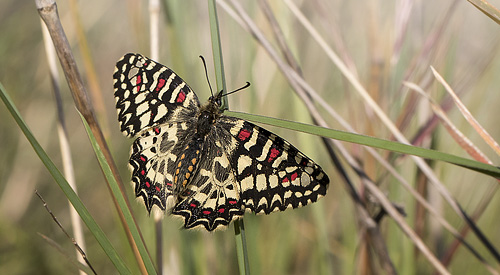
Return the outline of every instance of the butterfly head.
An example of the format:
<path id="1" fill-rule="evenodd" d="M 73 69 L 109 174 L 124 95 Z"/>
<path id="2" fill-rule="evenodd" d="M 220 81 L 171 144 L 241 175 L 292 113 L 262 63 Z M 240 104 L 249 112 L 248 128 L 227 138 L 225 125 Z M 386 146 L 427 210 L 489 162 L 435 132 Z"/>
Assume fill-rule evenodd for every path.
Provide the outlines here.
<path id="1" fill-rule="evenodd" d="M 216 105 L 218 109 L 221 109 L 222 103 L 222 98 L 229 95 L 244 89 L 250 86 L 250 84 L 251 83 L 247 82 L 246 83 L 244 86 L 230 92 L 224 93 L 224 90 L 222 90 L 218 93 L 215 95 L 211 94 L 213 95 L 209 98 L 209 102 L 214 105 Z M 224 108 L 227 109 L 227 108 L 228 107 Z"/>
<path id="2" fill-rule="evenodd" d="M 216 107 L 220 108 L 222 105 L 222 97 L 227 95 L 228 94 L 223 94 L 223 90 L 216 95 L 215 96 L 213 95 L 209 97 L 209 102 L 211 102 L 211 104 L 216 105 Z"/>

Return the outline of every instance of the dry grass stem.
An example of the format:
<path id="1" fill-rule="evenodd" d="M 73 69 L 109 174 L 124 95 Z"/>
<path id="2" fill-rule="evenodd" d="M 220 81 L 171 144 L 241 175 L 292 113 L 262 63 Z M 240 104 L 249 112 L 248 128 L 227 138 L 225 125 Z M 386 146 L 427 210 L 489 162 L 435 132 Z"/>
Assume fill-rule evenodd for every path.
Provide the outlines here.
<path id="1" fill-rule="evenodd" d="M 416 245 L 436 268 L 441 271 L 445 271 L 446 270 L 439 262 L 430 251 L 406 223 L 399 213 L 397 218 L 393 217 L 393 215 L 398 212 L 393 206 L 391 202 L 389 202 L 384 194 L 379 189 L 377 193 L 373 190 L 379 188 L 372 184 L 365 184 L 370 190 L 370 191 L 385 208 L 387 207 L 391 208 L 390 210 L 386 209 L 389 214 L 394 218 L 397 223 L 414 242 Z M 238 13 L 247 24 L 252 33 L 268 52 L 282 70 L 287 77 L 294 71 L 290 69 L 287 70 L 288 66 L 284 64 L 274 51 L 270 45 L 243 10 L 239 4 L 232 0 L 232 3 Z M 312 103 L 307 96 L 301 94 L 301 97 L 311 113 L 321 126 L 327 127 L 326 122 L 320 117 Z M 357 166 L 353 158 L 348 156 L 348 152 L 341 150 L 344 156 L 353 167 Z M 291 81 L 292 87 L 295 81 Z M 296 91 L 300 91 L 302 89 L 295 89 Z M 365 183 L 371 181 L 364 181 Z"/>
<path id="2" fill-rule="evenodd" d="M 441 121 L 448 132 L 457 143 L 471 156 L 475 159 L 484 163 L 493 164 L 491 160 L 470 141 L 450 120 L 443 109 L 420 87 L 414 83 L 404 82 L 404 85 L 417 92 L 429 101 L 433 109 L 435 114 Z M 480 204 L 476 208 L 471 216 L 471 220 L 477 221 L 486 208 L 492 200 L 498 189 L 498 185 L 493 185 L 484 194 Z M 465 226 L 460 233 L 452 231 L 456 239 L 450 246 L 448 251 L 443 258 L 443 263 L 448 264 L 451 259 L 452 254 L 455 252 L 461 242 L 462 243 L 470 228 L 469 226 Z M 492 268 L 489 264 L 484 263 L 491 272 Z M 466 246 L 470 248 L 470 245 Z M 496 274 L 494 271 L 492 274 Z"/>
<path id="3" fill-rule="evenodd" d="M 283 0 L 294 14 L 324 51 L 327 55 L 349 81 L 364 100 L 366 104 L 370 107 L 384 124 L 396 138 L 400 142 L 406 144 L 410 144 L 407 138 L 403 135 L 378 104 L 373 99 L 362 85 L 347 68 L 325 41 L 314 28 L 307 19 L 294 4 L 294 3 L 289 0 Z M 461 216 L 461 212 L 459 207 L 448 191 L 425 161 L 418 157 L 410 156 L 417 165 L 432 183 L 438 191 L 459 216 Z"/>
<path id="4" fill-rule="evenodd" d="M 469 123 L 483 139 L 499 156 L 500 154 L 500 146 L 493 138 L 478 122 L 470 112 L 461 101 L 454 91 L 436 70 L 431 65 L 431 70 L 436 78 L 445 88 L 448 93 L 453 99 L 456 105 L 464 117 Z"/>
<path id="5" fill-rule="evenodd" d="M 461 147 L 471 156 L 475 159 L 484 163 L 493 164 L 491 160 L 487 158 L 487 156 L 475 146 L 473 142 L 464 135 L 453 123 L 448 117 L 443 109 L 421 88 L 417 85 L 413 83 L 408 82 L 404 82 L 404 85 L 413 90 L 417 92 L 429 101 L 434 112 L 441 121 L 448 132 Z"/>
<path id="6" fill-rule="evenodd" d="M 124 187 L 113 159 L 95 115 L 93 105 L 90 101 L 84 85 L 67 39 L 58 16 L 57 7 L 54 1 L 40 1 L 36 1 L 38 11 L 48 30 L 55 48 L 76 106 L 78 110 L 87 121 L 95 137 L 109 164 L 115 178 L 119 185 L 127 204 L 130 209 L 130 204 L 124 191 Z M 136 245 L 126 225 L 123 214 L 117 204 L 116 199 L 112 196 L 116 208 L 120 216 L 121 221 L 138 263 L 141 265 L 142 272 L 146 274 L 146 271 Z"/>
<path id="7" fill-rule="evenodd" d="M 58 127 L 57 125 L 60 147 L 63 163 L 64 175 L 73 190 L 77 193 L 77 188 L 75 180 L 74 170 L 70 145 L 69 144 L 64 112 L 63 109 L 63 105 L 60 93 L 59 81 L 60 81 L 56 63 L 56 55 L 55 50 L 51 42 L 49 33 L 45 25 L 41 21 L 41 25 L 43 29 L 44 42 L 49 68 L 51 80 L 53 87 L 57 109 L 58 116 Z M 69 209 L 71 218 L 71 222 L 76 242 L 79 243 L 82 250 L 86 250 L 86 249 L 81 220 L 78 214 L 70 202 L 69 204 Z M 80 262 L 84 263 L 85 261 L 78 249 L 76 252 Z M 79 274 L 83 275 L 84 273 L 81 269 Z"/>
<path id="8" fill-rule="evenodd" d="M 484 0 L 468 0 L 468 1 L 482 12 L 489 17 L 498 24 L 500 24 L 500 12 L 495 6 L 491 5 L 488 1 Z"/>
<path id="9" fill-rule="evenodd" d="M 61 224 L 53 213 L 48 206 L 46 202 L 43 198 L 38 192 L 36 189 L 35 192 L 38 197 L 42 202 L 44 207 L 46 210 L 50 215 L 54 221 L 65 235 L 72 243 L 75 247 L 77 252 L 81 257 L 83 261 L 82 264 L 86 265 L 88 267 L 92 270 L 94 274 L 97 274 L 93 267 L 89 261 L 82 247 L 75 239 L 70 236 Z M 81 270 L 80 270 L 80 273 L 87 274 Z"/>
<path id="10" fill-rule="evenodd" d="M 150 44 L 150 55 L 153 60 L 160 60 L 159 55 L 159 51 L 160 47 L 159 42 L 160 8 L 160 4 L 159 0 L 149 0 L 149 12 Z M 164 213 L 156 210 L 153 214 L 155 222 L 155 236 L 156 258 L 157 271 L 159 275 L 163 274 L 163 229 L 162 222 Z"/>

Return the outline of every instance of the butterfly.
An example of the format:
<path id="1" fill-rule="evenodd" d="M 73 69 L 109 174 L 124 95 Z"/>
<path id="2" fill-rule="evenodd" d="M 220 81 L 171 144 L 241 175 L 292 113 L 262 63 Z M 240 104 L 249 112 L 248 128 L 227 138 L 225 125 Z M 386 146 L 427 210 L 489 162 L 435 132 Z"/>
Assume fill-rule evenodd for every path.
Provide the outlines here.
<path id="1" fill-rule="evenodd" d="M 136 196 L 143 199 L 149 213 L 154 206 L 184 219 L 184 228 L 200 227 L 210 231 L 227 226 L 230 222 L 243 216 L 246 211 L 262 214 L 305 206 L 326 195 L 330 179 L 317 164 L 284 139 L 248 121 L 224 115 L 220 109 L 222 92 L 212 96 L 202 105 L 193 91 L 180 77 L 167 67 L 140 54 L 128 53 L 118 61 L 114 73 L 114 93 L 120 128 L 124 135 L 135 139 L 132 146 L 129 163 Z"/>

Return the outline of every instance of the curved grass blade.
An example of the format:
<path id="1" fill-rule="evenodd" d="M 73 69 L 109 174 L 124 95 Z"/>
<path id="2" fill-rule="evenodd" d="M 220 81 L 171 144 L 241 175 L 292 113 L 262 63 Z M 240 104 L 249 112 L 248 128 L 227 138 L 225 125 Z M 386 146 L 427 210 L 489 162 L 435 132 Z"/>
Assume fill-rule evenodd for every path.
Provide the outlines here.
<path id="1" fill-rule="evenodd" d="M 84 117 L 80 114 L 82 120 L 102 170 L 116 199 L 118 204 L 122 211 L 126 222 L 129 228 L 133 238 L 136 244 L 147 271 L 149 275 L 150 274 L 157 274 L 152 261 L 141 238 L 138 230 L 131 213 L 121 192 L 117 182 L 114 177 L 110 167 L 93 134 L 91 130 Z"/>
<path id="2" fill-rule="evenodd" d="M 90 214 L 87 209 L 61 173 L 46 153 L 33 135 L 24 121 L 10 98 L 6 92 L 2 84 L 0 82 L 0 97 L 20 128 L 47 169 L 66 196 L 96 239 L 116 268 L 120 274 L 131 274 L 129 269 L 120 257 L 102 230 Z"/>
<path id="3" fill-rule="evenodd" d="M 500 11 L 494 6 L 487 1 L 485 0 L 468 0 L 468 2 L 469 2 L 482 12 L 489 17 L 498 24 L 500 24 Z"/>
<path id="4" fill-rule="evenodd" d="M 428 159 L 443 161 L 472 170 L 500 179 L 500 168 L 483 163 L 449 154 L 429 149 L 409 145 L 397 142 L 385 140 L 378 138 L 356 134 L 341 131 L 322 127 L 285 120 L 238 112 L 226 111 L 226 114 L 235 117 L 256 122 L 307 133 L 330 138 L 387 150 L 400 153 L 412 155 Z"/>

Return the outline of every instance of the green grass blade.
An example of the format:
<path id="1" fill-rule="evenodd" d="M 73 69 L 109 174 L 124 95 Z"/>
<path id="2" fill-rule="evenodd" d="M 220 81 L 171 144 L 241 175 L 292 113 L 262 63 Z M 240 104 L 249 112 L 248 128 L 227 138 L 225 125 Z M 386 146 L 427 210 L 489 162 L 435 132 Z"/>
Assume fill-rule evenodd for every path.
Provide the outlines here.
<path id="1" fill-rule="evenodd" d="M 226 111 L 225 114 L 239 118 L 256 122 L 275 126 L 298 131 L 334 139 L 368 146 L 405 154 L 413 155 L 427 159 L 443 161 L 495 177 L 500 179 L 500 168 L 472 160 L 433 150 L 404 144 L 398 142 L 390 141 L 368 136 L 350 133 L 302 123 L 267 117 L 237 112 Z"/>
<path id="2" fill-rule="evenodd" d="M 216 5 L 215 0 L 209 0 L 208 2 L 209 16 L 211 36 L 212 46 L 212 50 L 214 62 L 216 79 L 216 84 L 217 88 L 216 95 L 219 91 L 223 91 L 227 92 L 226 88 L 224 68 L 223 61 L 221 44 L 219 32 L 219 27 L 218 23 Z M 222 97 L 222 109 L 227 109 L 228 107 L 227 97 Z"/>
<path id="3" fill-rule="evenodd" d="M 239 220 L 235 220 L 234 222 L 234 226 L 236 242 L 236 246 L 238 262 L 239 270 L 240 274 L 250 274 L 250 270 L 248 257 L 246 240 L 244 224 L 243 219 Z"/>
<path id="4" fill-rule="evenodd" d="M 127 206 L 126 202 L 114 177 L 110 167 L 95 138 L 89 126 L 85 120 L 83 116 L 81 117 L 90 140 L 102 170 L 112 191 L 115 198 L 123 213 L 126 223 L 129 228 L 140 254 L 146 268 L 148 274 L 157 274 L 152 261 L 148 253 L 137 228 L 129 208 Z"/>
<path id="5" fill-rule="evenodd" d="M 208 0 L 209 17 L 211 34 L 212 48 L 215 68 L 217 89 L 227 92 L 225 80 L 221 45 L 220 38 L 219 29 L 216 6 L 216 0 Z M 243 218 L 234 222 L 234 226 L 236 243 L 236 249 L 240 274 L 250 274 L 248 255 Z M 222 97 L 222 110 L 227 109 L 228 107 L 227 97 Z"/>
<path id="6" fill-rule="evenodd" d="M 33 135 L 24 121 L 10 98 L 6 92 L 2 84 L 0 82 L 0 96 L 5 105 L 28 140 L 36 153 L 54 179 L 80 216 L 88 228 L 94 236 L 109 258 L 117 269 L 120 274 L 131 274 L 131 272 L 122 260 L 102 230 L 90 214 L 87 209 L 77 195 L 70 186 L 64 177 L 51 160 Z"/>

